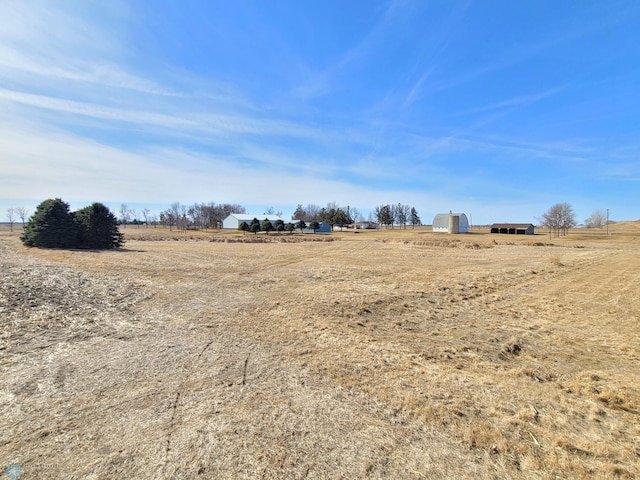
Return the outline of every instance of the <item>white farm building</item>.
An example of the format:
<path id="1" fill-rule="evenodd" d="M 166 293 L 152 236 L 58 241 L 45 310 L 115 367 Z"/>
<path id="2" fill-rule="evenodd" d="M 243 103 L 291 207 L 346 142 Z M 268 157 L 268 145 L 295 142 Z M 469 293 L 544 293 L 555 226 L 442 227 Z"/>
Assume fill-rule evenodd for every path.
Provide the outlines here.
<path id="1" fill-rule="evenodd" d="M 448 233 L 456 234 L 457 233 L 468 233 L 469 229 L 469 223 L 467 217 L 464 213 L 450 213 L 444 214 L 438 214 L 433 218 L 432 227 L 433 232 Z"/>
<path id="2" fill-rule="evenodd" d="M 278 220 L 284 220 L 280 217 L 275 215 L 269 215 L 261 214 L 263 215 L 249 214 L 231 214 L 223 220 L 223 229 L 238 229 L 241 223 L 246 222 L 249 226 L 255 217 L 257 219 L 262 223 L 267 218 L 272 224 Z"/>

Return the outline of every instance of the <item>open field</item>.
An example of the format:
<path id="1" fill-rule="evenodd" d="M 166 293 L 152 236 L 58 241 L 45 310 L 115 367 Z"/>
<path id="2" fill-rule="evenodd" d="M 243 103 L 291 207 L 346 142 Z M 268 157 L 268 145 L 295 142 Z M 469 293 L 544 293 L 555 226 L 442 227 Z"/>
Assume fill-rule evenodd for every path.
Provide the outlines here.
<path id="1" fill-rule="evenodd" d="M 608 238 L 603 232 L 574 231 L 569 237 L 489 235 L 481 231 L 455 237 L 422 230 L 347 232 L 326 236 L 294 236 L 285 241 L 239 243 L 255 236 L 234 233 L 185 234 L 176 241 L 160 241 L 174 236 L 158 229 L 122 229 L 129 239 L 123 251 L 26 250 L 15 233 L 0 232 L 0 412 L 4 429 L 0 444 L 0 468 L 18 462 L 25 478 L 149 479 L 190 478 L 640 478 L 640 233 L 631 222 Z"/>

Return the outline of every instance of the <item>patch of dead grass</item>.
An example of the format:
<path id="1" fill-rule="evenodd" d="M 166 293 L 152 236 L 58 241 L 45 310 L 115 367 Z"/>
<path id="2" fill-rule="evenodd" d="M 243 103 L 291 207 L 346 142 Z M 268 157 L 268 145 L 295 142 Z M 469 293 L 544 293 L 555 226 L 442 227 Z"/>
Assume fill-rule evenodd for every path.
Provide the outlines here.
<path id="1" fill-rule="evenodd" d="M 14 238 L 1 238 L 0 315 L 10 320 L 2 324 L 0 408 L 6 427 L 0 455 L 7 463 L 18 462 L 33 477 L 109 478 L 126 475 L 135 478 L 363 478 L 585 478 L 593 476 L 628 478 L 639 475 L 638 379 L 638 258 L 632 246 L 584 243 L 586 247 L 507 245 L 479 236 L 446 244 L 426 233 L 398 232 L 395 239 L 345 232 L 332 242 L 267 243 L 130 241 L 125 250 L 102 252 L 23 249 Z M 560 249 L 565 267 L 559 270 L 548 258 Z"/>

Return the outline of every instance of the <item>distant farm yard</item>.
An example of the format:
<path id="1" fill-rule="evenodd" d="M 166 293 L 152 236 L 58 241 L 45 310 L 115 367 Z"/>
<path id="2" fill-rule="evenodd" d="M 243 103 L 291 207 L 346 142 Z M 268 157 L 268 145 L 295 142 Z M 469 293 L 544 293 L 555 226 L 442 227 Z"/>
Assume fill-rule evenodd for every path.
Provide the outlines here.
<path id="1" fill-rule="evenodd" d="M 19 464 L 25 478 L 631 478 L 640 477 L 640 233 L 633 221 L 611 233 L 573 231 L 567 237 L 491 235 L 483 230 L 464 235 L 436 234 L 426 230 L 339 232 L 327 236 L 176 232 L 130 227 L 123 230 L 128 241 L 122 251 L 30 250 L 19 244 L 18 233 L 0 232 L 0 392 L 3 427 L 0 455 L 4 465 Z"/>

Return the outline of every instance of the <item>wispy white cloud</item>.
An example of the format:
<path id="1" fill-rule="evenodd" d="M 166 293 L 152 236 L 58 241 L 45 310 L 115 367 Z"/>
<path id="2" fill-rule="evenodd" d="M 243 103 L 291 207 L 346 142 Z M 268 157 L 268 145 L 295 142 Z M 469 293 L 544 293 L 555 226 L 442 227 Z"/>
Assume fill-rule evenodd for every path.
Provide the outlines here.
<path id="1" fill-rule="evenodd" d="M 414 84 L 404 100 L 403 105 L 404 108 L 408 107 L 414 103 L 419 97 L 419 93 L 423 84 L 432 74 L 432 70 L 429 70 L 421 75 L 417 82 Z"/>
<path id="2" fill-rule="evenodd" d="M 541 92 L 537 92 L 510 98 L 489 104 L 452 113 L 449 117 L 457 117 L 477 114 L 492 111 L 510 109 L 517 107 L 527 106 L 557 94 L 563 90 L 564 86 L 559 86 L 553 88 L 547 89 Z"/>
<path id="3" fill-rule="evenodd" d="M 534 142 L 526 139 L 515 137 L 501 137 L 496 135 L 482 136 L 467 134 L 461 134 L 433 139 L 424 139 L 414 136 L 413 140 L 427 155 L 442 155 L 452 152 L 490 152 L 499 157 L 506 156 L 514 161 L 524 159 L 529 162 L 536 162 L 544 159 L 555 161 L 573 161 L 596 157 L 599 153 L 594 148 L 586 146 L 581 142 L 554 142 L 544 141 Z"/>
<path id="4" fill-rule="evenodd" d="M 164 108 L 168 113 L 149 111 L 133 105 L 129 108 L 118 108 L 103 104 L 76 101 L 48 96 L 26 93 L 0 88 L 0 101 L 4 100 L 58 113 L 76 115 L 122 124 L 135 124 L 141 129 L 149 129 L 160 126 L 169 136 L 176 132 L 181 135 L 190 134 L 194 136 L 201 136 L 205 134 L 209 136 L 248 134 L 262 136 L 279 136 L 322 139 L 327 133 L 313 127 L 276 118 L 260 117 L 240 113 L 232 114 L 199 113 L 180 110 L 191 108 L 189 104 L 174 103 Z"/>
<path id="5" fill-rule="evenodd" d="M 400 29 L 403 21 L 411 14 L 417 4 L 414 0 L 389 0 L 380 8 L 375 11 L 374 16 L 370 20 L 370 26 L 353 44 L 346 46 L 340 55 L 329 65 L 319 70 L 315 69 L 309 69 L 308 74 L 302 82 L 293 89 L 292 96 L 301 101 L 309 101 L 344 89 L 344 80 L 355 71 L 361 71 L 375 59 L 383 45 L 389 41 L 390 32 Z"/>
<path id="6" fill-rule="evenodd" d="M 329 194 L 340 198 L 342 202 L 367 206 L 377 195 L 375 189 L 355 186 L 342 180 L 319 179 L 312 167 L 303 167 L 303 172 L 290 173 L 272 168 L 273 158 L 265 165 L 253 165 L 249 171 L 233 157 L 204 154 L 172 147 L 150 147 L 134 152 L 106 145 L 61 132 L 39 132 L 38 142 L 33 142 L 32 132 L 14 129 L 0 139 L 0 150 L 9 152 L 14 161 L 3 168 L 4 185 L 3 193 L 6 198 L 21 199 L 60 197 L 75 201 L 96 199 L 107 202 L 169 203 L 177 199 L 186 203 L 208 200 L 267 205 L 277 203 L 293 205 L 302 201 L 326 202 Z"/>
<path id="7" fill-rule="evenodd" d="M 135 5 L 117 1 L 98 3 L 31 1 L 0 2 L 0 174 L 3 179 L 2 196 L 15 199 L 60 196 L 66 199 L 119 202 L 224 201 L 249 204 L 280 205 L 333 200 L 365 209 L 381 203 L 404 202 L 439 211 L 480 209 L 488 203 L 507 213 L 512 205 L 542 211 L 535 202 L 549 200 L 539 193 L 544 177 L 533 174 L 527 188 L 502 188 L 501 180 L 516 168 L 522 178 L 548 165 L 574 173 L 573 192 L 580 191 L 584 179 L 638 179 L 638 146 L 631 132 L 601 136 L 580 128 L 587 117 L 595 126 L 634 119 L 636 102 L 625 107 L 605 108 L 613 94 L 604 95 L 598 100 L 604 107 L 592 112 L 588 91 L 594 86 L 571 78 L 518 84 L 518 76 L 490 90 L 490 94 L 472 87 L 480 80 L 486 87 L 489 75 L 525 65 L 535 56 L 599 31 L 595 21 L 579 23 L 564 36 L 558 31 L 506 46 L 469 64 L 450 59 L 459 36 L 477 9 L 468 1 L 441 7 L 410 0 L 379 2 L 380 8 L 363 9 L 368 27 L 340 43 L 322 63 L 293 46 L 293 38 L 269 24 L 263 30 L 278 38 L 270 46 L 283 53 L 270 68 L 280 71 L 265 89 L 250 89 L 263 79 L 259 70 L 255 82 L 216 74 L 225 67 L 200 69 L 167 58 L 146 60 L 144 47 L 132 40 L 131 29 L 144 24 Z M 558 104 L 561 98 L 568 114 L 553 117 L 555 129 L 536 124 L 533 130 L 510 128 L 511 120 L 537 120 L 517 115 Z M 613 90 L 629 72 L 611 72 L 614 80 L 607 90 Z M 617 13 L 604 28 L 626 21 Z M 423 28 L 424 19 L 438 28 Z M 251 62 L 250 55 L 237 61 Z"/>
<path id="8" fill-rule="evenodd" d="M 23 80 L 28 75 L 44 76 L 50 79 L 81 81 L 137 89 L 157 91 L 152 82 L 145 81 L 114 66 L 126 56 L 125 45 L 117 40 L 118 26 L 125 20 L 126 10 L 121 2 L 116 0 L 108 5 L 83 5 L 84 2 L 2 2 L 0 8 L 0 73 L 4 76 L 20 75 Z"/>
<path id="9" fill-rule="evenodd" d="M 114 64 L 110 64 L 103 61 L 96 63 L 90 60 L 62 60 L 56 52 L 51 52 L 51 55 L 42 55 L 36 56 L 0 44 L 0 77 L 20 79 L 21 83 L 35 83 L 33 76 L 39 77 L 47 81 L 56 83 L 47 85 L 48 89 L 65 86 L 65 82 L 91 83 L 98 87 L 110 87 L 157 95 L 178 96 L 183 98 L 184 94 L 161 87 L 154 82 L 128 72 L 124 71 Z"/>

